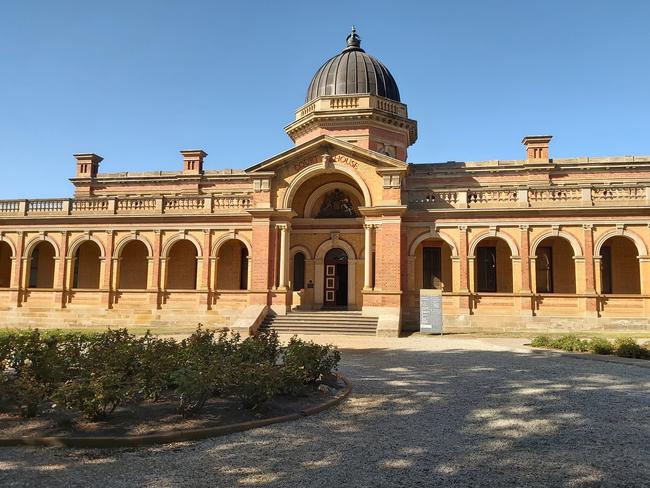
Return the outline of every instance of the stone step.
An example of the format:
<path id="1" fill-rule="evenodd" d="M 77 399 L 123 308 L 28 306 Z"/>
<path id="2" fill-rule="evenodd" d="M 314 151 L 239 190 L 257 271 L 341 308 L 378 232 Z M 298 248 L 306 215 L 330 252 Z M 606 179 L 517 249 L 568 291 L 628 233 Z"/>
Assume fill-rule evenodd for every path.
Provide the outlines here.
<path id="1" fill-rule="evenodd" d="M 375 335 L 378 321 L 376 317 L 363 316 L 361 312 L 335 311 L 305 312 L 291 312 L 286 315 L 279 315 L 269 314 L 262 323 L 260 330 L 273 330 L 282 334 L 287 334 L 352 335 Z"/>

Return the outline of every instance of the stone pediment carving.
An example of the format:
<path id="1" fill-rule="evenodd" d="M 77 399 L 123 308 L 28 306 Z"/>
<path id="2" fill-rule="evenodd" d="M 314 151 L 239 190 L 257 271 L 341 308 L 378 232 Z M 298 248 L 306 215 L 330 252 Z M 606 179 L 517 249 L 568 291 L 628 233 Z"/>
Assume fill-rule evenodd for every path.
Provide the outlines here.
<path id="1" fill-rule="evenodd" d="M 325 135 L 284 152 L 248 168 L 245 172 L 249 174 L 253 173 L 277 171 L 281 168 L 290 173 L 295 173 L 310 166 L 334 163 L 346 166 L 356 170 L 361 164 L 369 164 L 379 169 L 407 170 L 408 165 L 387 155 L 361 148 L 353 144 Z M 326 161 L 322 160 L 324 155 L 329 156 Z"/>
<path id="2" fill-rule="evenodd" d="M 357 213 L 354 208 L 350 197 L 344 192 L 339 189 L 335 189 L 335 190 L 326 194 L 316 218 L 352 218 L 357 217 Z"/>

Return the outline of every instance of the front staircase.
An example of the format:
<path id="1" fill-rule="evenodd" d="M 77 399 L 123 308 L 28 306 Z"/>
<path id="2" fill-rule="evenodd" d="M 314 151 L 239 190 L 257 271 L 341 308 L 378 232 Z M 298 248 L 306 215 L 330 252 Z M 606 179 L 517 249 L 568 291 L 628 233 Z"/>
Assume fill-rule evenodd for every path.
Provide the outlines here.
<path id="1" fill-rule="evenodd" d="M 284 315 L 276 315 L 272 313 L 268 314 L 260 327 L 260 331 L 269 330 L 275 331 L 279 334 L 298 335 L 375 335 L 378 321 L 377 317 L 363 316 L 359 311 L 294 311 Z"/>

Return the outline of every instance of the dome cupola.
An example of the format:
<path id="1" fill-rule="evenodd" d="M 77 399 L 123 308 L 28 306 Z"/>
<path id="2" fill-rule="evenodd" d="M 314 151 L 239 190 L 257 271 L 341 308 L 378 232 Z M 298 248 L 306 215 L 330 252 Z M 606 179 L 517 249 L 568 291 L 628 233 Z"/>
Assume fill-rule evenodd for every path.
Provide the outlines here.
<path id="1" fill-rule="evenodd" d="M 327 135 L 369 150 L 403 161 L 407 160 L 407 148 L 417 140 L 417 122 L 409 118 L 406 104 L 402 103 L 395 79 L 384 65 L 361 48 L 361 40 L 354 27 L 346 40 L 346 46 L 342 52 L 325 62 L 313 77 L 308 90 L 305 103 L 295 111 L 295 121 L 285 127 L 285 131 L 297 146 L 324 135 Z"/>
<path id="2" fill-rule="evenodd" d="M 367 94 L 379 96 L 395 101 L 400 102 L 400 94 L 394 78 L 387 68 L 379 61 L 365 52 L 361 47 L 361 40 L 354 27 L 346 39 L 347 47 L 341 52 L 324 63 L 314 76 L 310 84 L 305 101 L 307 103 L 321 96 Z"/>

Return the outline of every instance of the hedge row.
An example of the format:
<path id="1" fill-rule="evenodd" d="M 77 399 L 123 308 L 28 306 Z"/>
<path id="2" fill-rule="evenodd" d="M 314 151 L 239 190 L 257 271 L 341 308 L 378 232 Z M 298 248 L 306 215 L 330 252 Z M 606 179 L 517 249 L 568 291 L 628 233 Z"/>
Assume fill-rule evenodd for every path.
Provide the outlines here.
<path id="1" fill-rule="evenodd" d="M 101 333 L 42 332 L 38 330 L 0 333 L 0 410 L 18 410 L 26 417 L 38 415 L 44 408 L 77 411 L 92 419 L 107 418 L 120 406 L 136 404 L 140 402 L 167 400 L 176 402 L 180 414 L 186 416 L 199 411 L 211 396 L 235 396 L 246 409 L 258 409 L 277 395 L 302 396 L 319 381 L 333 376 L 340 360 L 340 353 L 331 345 L 324 346 L 294 338 L 285 345 L 280 344 L 276 332 L 264 333 L 242 340 L 238 334 L 218 333 L 199 327 L 189 338 L 180 341 L 158 338 L 148 333 L 141 337 L 130 334 L 125 328 Z"/>
<path id="2" fill-rule="evenodd" d="M 572 352 L 590 352 L 595 354 L 608 355 L 612 354 L 620 357 L 644 359 L 650 359 L 650 349 L 647 345 L 641 345 L 631 338 L 616 338 L 613 343 L 607 339 L 600 337 L 595 337 L 591 339 L 581 339 L 574 335 L 566 335 L 554 338 L 542 335 L 534 338 L 531 345 L 535 347 L 539 347 L 562 350 Z"/>

